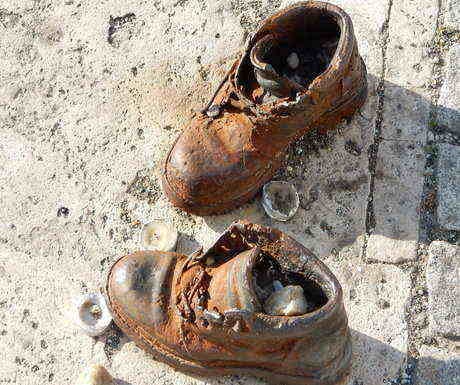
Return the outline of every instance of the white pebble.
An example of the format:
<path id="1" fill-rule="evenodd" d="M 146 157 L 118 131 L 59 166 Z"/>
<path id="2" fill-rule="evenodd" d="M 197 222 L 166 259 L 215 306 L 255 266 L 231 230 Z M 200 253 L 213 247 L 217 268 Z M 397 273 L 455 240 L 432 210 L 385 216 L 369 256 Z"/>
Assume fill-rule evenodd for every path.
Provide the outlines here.
<path id="1" fill-rule="evenodd" d="M 308 312 L 309 306 L 305 297 L 303 289 L 301 286 L 290 285 L 283 288 L 272 293 L 265 303 L 264 308 L 265 312 L 270 315 L 287 316 L 295 316 L 304 314 Z"/>
<path id="2" fill-rule="evenodd" d="M 274 280 L 273 283 L 273 287 L 275 292 L 276 291 L 281 290 L 283 287 L 282 283 L 278 280 Z"/>
<path id="3" fill-rule="evenodd" d="M 77 382 L 77 385 L 115 385 L 112 377 L 104 367 L 99 365 L 93 365 L 89 367 L 82 373 Z"/>
<path id="4" fill-rule="evenodd" d="M 144 225 L 140 237 L 141 244 L 144 249 L 149 250 L 170 251 L 174 251 L 176 248 L 178 237 L 178 233 L 176 229 L 171 224 L 160 221 L 154 221 Z"/>
<path id="5" fill-rule="evenodd" d="M 298 55 L 294 52 L 292 52 L 287 58 L 286 60 L 288 64 L 291 69 L 295 69 L 299 67 L 300 61 Z"/>
<path id="6" fill-rule="evenodd" d="M 101 335 L 108 329 L 112 321 L 112 316 L 107 306 L 104 296 L 100 293 L 92 293 L 79 297 L 75 301 L 75 323 L 87 334 L 93 337 Z"/>

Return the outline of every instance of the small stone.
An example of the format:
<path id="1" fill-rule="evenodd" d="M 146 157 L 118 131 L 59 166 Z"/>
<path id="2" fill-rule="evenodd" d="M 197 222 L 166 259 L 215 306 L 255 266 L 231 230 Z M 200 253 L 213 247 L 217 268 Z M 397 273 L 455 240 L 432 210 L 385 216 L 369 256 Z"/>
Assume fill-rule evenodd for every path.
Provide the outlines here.
<path id="1" fill-rule="evenodd" d="M 76 385 L 115 385 L 114 381 L 112 377 L 109 373 L 103 366 L 99 365 L 92 365 L 83 372 L 79 378 Z"/>
<path id="2" fill-rule="evenodd" d="M 379 299 L 377 302 L 377 306 L 378 304 L 379 308 L 384 309 L 389 308 L 391 306 L 389 302 L 388 301 L 383 299 Z"/>
<path id="3" fill-rule="evenodd" d="M 293 52 L 287 57 L 286 61 L 291 69 L 297 69 L 300 63 L 299 57 L 298 57 L 297 53 Z"/>
<path id="4" fill-rule="evenodd" d="M 435 241 L 430 244 L 428 252 L 429 256 L 426 272 L 426 276 L 428 289 L 428 311 L 431 334 L 457 338 L 460 334 L 460 316 L 459 312 L 460 304 L 458 271 L 460 267 L 460 247 L 448 243 L 444 241 Z"/>
<path id="5" fill-rule="evenodd" d="M 215 259 L 213 257 L 210 257 L 206 258 L 205 262 L 206 266 L 211 266 L 215 264 Z"/>
<path id="6" fill-rule="evenodd" d="M 287 221 L 294 216 L 298 209 L 300 202 L 298 194 L 295 188 L 291 183 L 280 181 L 273 181 L 263 185 L 262 204 L 267 214 L 272 218 L 281 221 Z"/>
<path id="7" fill-rule="evenodd" d="M 112 317 L 105 300 L 104 296 L 100 293 L 91 293 L 80 297 L 75 300 L 75 305 L 76 311 L 75 318 L 75 322 L 87 335 L 95 337 L 104 334 L 109 327 L 112 321 Z"/>
<path id="8" fill-rule="evenodd" d="M 274 280 L 273 283 L 273 287 L 274 291 L 278 291 L 282 289 L 283 287 L 282 283 L 278 280 Z"/>
<path id="9" fill-rule="evenodd" d="M 307 313 L 310 307 L 305 297 L 303 289 L 301 286 L 296 286 L 290 285 L 274 292 L 271 295 L 264 304 L 264 309 L 267 314 L 282 316 L 292 316 L 301 315 Z"/>
<path id="10" fill-rule="evenodd" d="M 174 226 L 168 223 L 160 221 L 153 221 L 143 226 L 140 236 L 140 242 L 143 248 L 147 250 L 170 251 L 174 251 L 176 248 L 178 237 L 178 233 Z"/>
<path id="11" fill-rule="evenodd" d="M 437 212 L 440 225 L 445 229 L 460 231 L 460 146 L 456 146 L 444 143 L 439 143 L 438 176 L 438 205 Z"/>
<path id="12" fill-rule="evenodd" d="M 64 217 L 68 217 L 68 216 L 70 212 L 70 210 L 66 207 L 60 207 L 57 212 L 57 216 L 59 217 L 63 216 Z"/>
<path id="13" fill-rule="evenodd" d="M 272 103 L 277 101 L 280 99 L 275 95 L 274 95 L 269 92 L 265 92 L 262 100 L 262 104 Z"/>
<path id="14" fill-rule="evenodd" d="M 213 105 L 209 107 L 206 112 L 208 117 L 214 118 L 218 116 L 220 113 L 220 107 L 217 105 Z"/>

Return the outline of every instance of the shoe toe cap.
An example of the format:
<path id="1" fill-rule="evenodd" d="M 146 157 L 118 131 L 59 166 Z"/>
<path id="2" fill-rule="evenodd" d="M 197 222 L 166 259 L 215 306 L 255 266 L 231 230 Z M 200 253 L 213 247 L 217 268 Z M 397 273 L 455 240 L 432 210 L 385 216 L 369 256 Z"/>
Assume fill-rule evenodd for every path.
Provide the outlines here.
<path id="1" fill-rule="evenodd" d="M 232 201 L 244 192 L 251 180 L 253 163 L 244 163 L 242 150 L 224 149 L 212 142 L 212 137 L 197 143 L 188 135 L 182 135 L 171 150 L 166 160 L 163 177 L 163 187 L 169 199 L 177 206 L 191 212 L 202 214 L 205 207 L 211 211 Z"/>
<path id="2" fill-rule="evenodd" d="M 144 251 L 128 255 L 117 261 L 110 271 L 107 286 L 107 291 L 111 309 L 116 319 L 121 316 L 151 326 L 165 321 L 167 317 L 165 310 L 168 306 L 169 301 L 169 297 L 164 295 L 170 286 L 172 279 L 172 275 L 176 260 L 176 254 L 163 252 L 151 251 Z"/>
<path id="3" fill-rule="evenodd" d="M 232 165 L 222 159 L 218 160 L 213 158 L 213 154 L 203 149 L 189 148 L 186 149 L 178 143 L 172 150 L 166 162 L 163 178 L 163 185 L 166 192 L 175 205 L 180 207 L 191 206 L 208 205 L 219 197 L 223 198 L 227 193 L 228 177 L 231 173 L 231 169 Z"/>

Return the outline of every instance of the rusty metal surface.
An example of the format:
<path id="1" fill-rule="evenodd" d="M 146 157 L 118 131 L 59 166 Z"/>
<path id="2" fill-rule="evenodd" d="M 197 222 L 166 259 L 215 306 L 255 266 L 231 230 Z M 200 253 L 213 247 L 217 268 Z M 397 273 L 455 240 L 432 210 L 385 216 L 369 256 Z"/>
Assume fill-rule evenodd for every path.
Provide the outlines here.
<path id="1" fill-rule="evenodd" d="M 140 252 L 121 258 L 112 268 L 108 278 L 107 291 L 111 309 L 116 323 L 130 337 L 158 359 L 188 373 L 207 375 L 246 373 L 264 377 L 276 383 L 287 384 L 324 385 L 342 383 L 349 373 L 351 350 L 347 319 L 343 305 L 341 287 L 330 270 L 309 251 L 293 239 L 278 230 L 245 222 L 237 222 L 228 228 L 209 250 L 186 256 L 173 253 L 155 252 Z M 263 313 L 254 286 L 254 274 L 256 263 L 261 254 L 267 255 L 287 271 L 294 273 L 305 283 L 306 294 L 318 301 L 315 310 L 300 316 L 272 316 Z"/>
<path id="2" fill-rule="evenodd" d="M 333 128 L 341 120 L 350 116 L 364 103 L 367 93 L 366 68 L 359 54 L 350 17 L 339 7 L 324 2 L 310 1 L 296 4 L 275 14 L 262 23 L 249 40 L 239 59 L 235 62 L 206 109 L 195 116 L 173 145 L 165 161 L 163 173 L 163 189 L 172 203 L 186 211 L 200 215 L 223 213 L 243 204 L 255 195 L 263 184 L 267 182 L 281 165 L 284 153 L 290 143 L 312 129 L 323 131 Z M 275 36 L 294 36 L 299 30 L 320 27 L 325 23 L 336 27 L 340 36 L 334 54 L 327 68 L 306 87 L 299 89 L 295 97 L 284 97 L 270 103 L 262 103 L 258 100 L 262 91 L 255 78 L 250 58 L 252 48 L 260 41 Z"/>

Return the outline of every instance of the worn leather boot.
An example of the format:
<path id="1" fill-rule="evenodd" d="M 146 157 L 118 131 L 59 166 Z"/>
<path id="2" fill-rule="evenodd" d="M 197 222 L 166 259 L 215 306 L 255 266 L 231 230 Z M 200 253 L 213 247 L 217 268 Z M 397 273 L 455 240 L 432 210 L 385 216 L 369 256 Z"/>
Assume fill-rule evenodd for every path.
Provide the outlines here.
<path id="1" fill-rule="evenodd" d="M 266 20 L 249 39 L 245 50 L 234 64 L 206 108 L 195 116 L 173 145 L 164 163 L 163 188 L 172 203 L 186 211 L 200 215 L 218 214 L 231 210 L 251 199 L 274 174 L 281 164 L 288 145 L 311 129 L 318 129 L 323 132 L 333 127 L 344 118 L 348 118 L 364 103 L 367 93 L 366 68 L 359 54 L 350 17 L 339 7 L 323 2 L 312 1 L 297 4 L 281 11 Z"/>
<path id="2" fill-rule="evenodd" d="M 330 270 L 302 245 L 280 231 L 245 222 L 238 222 L 231 225 L 208 251 L 195 253 L 187 257 L 175 253 L 154 251 L 140 252 L 121 258 L 111 269 L 108 280 L 107 292 L 115 323 L 141 347 L 153 354 L 156 358 L 183 372 L 200 375 L 249 374 L 265 378 L 271 383 L 287 385 L 332 385 L 344 383 L 349 373 L 351 354 L 350 336 L 343 304 L 341 287 Z M 294 316 L 267 315 L 264 311 L 264 303 L 275 290 L 274 280 L 283 285 L 301 285 L 309 307 L 305 314 Z"/>

